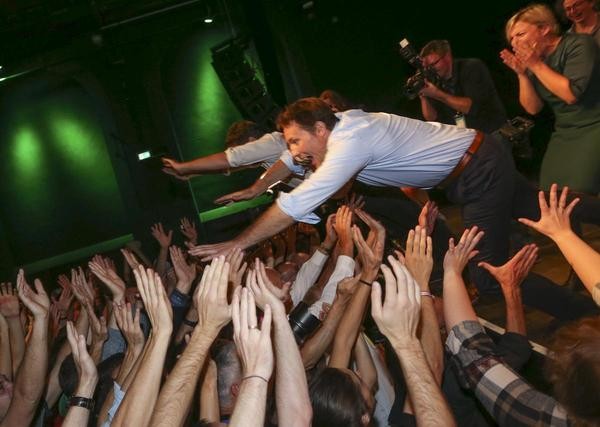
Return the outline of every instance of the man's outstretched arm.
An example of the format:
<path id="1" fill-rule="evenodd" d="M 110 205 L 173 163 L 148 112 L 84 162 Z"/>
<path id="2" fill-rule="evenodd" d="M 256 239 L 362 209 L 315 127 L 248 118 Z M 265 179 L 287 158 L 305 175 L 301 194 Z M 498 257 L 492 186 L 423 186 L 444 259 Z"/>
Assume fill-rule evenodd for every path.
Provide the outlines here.
<path id="1" fill-rule="evenodd" d="M 191 255 L 203 257 L 203 260 L 208 260 L 222 255 L 224 256 L 231 250 L 236 247 L 245 249 L 261 241 L 278 233 L 294 223 L 294 219 L 283 212 L 276 203 L 266 211 L 252 224 L 233 240 L 215 244 L 196 246 L 189 251 Z"/>

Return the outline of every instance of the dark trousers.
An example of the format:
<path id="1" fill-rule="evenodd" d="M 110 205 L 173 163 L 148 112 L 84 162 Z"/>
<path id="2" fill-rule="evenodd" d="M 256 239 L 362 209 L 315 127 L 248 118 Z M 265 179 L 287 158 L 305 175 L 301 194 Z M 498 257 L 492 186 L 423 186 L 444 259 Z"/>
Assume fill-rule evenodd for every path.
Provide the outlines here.
<path id="1" fill-rule="evenodd" d="M 499 285 L 487 271 L 476 266 L 478 262 L 485 261 L 497 266 L 504 264 L 509 258 L 509 239 L 511 219 L 522 217 L 536 219 L 540 218 L 537 191 L 516 169 L 511 154 L 501 143 L 491 136 L 486 136 L 481 146 L 459 176 L 445 191 L 449 200 L 462 206 L 463 220 L 465 227 L 477 226 L 486 233 L 477 248 L 479 252 L 469 264 L 469 276 L 481 294 L 500 294 Z M 528 275 L 522 286 L 524 303 L 546 312 L 560 319 L 569 320 L 599 311 L 591 299 L 559 286 L 544 277 L 536 275 Z M 584 202 L 580 212 L 580 218 L 595 219 L 594 207 Z"/>

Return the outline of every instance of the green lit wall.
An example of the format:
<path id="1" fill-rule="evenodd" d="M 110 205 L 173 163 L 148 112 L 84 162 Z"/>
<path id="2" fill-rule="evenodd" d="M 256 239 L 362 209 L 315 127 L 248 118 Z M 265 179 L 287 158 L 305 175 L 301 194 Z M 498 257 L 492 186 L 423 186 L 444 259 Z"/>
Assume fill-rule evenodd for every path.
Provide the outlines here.
<path id="1" fill-rule="evenodd" d="M 163 67 L 164 85 L 176 139 L 181 157 L 186 160 L 196 157 L 210 154 L 224 150 L 224 139 L 229 125 L 242 118 L 228 96 L 211 64 L 211 53 L 210 48 L 231 37 L 231 33 L 223 29 L 215 28 L 210 30 L 202 29 L 186 38 L 172 54 L 164 60 Z M 192 179 L 190 183 L 199 211 L 205 211 L 216 206 L 212 202 L 215 198 L 226 193 L 240 189 L 250 184 L 263 171 L 259 170 L 250 170 L 235 173 L 230 176 L 214 175 L 203 176 Z"/>
<path id="2" fill-rule="evenodd" d="M 122 203 L 108 153 L 102 128 L 88 96 L 76 83 L 54 83 L 37 75 L 28 86 L 28 80 L 16 82 L 12 87 L 6 84 L 2 87 L 3 100 L 0 112 L 0 154 L 4 164 L 0 171 L 0 193 L 2 197 L 0 208 L 0 222 L 14 262 L 18 265 L 25 264 L 120 236 L 128 232 Z"/>

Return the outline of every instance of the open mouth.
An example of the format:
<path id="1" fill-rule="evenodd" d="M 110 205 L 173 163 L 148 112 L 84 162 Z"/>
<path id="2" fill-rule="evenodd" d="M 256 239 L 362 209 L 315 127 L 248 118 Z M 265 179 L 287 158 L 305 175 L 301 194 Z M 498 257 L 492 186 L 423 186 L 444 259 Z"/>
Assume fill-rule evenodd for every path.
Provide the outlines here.
<path id="1" fill-rule="evenodd" d="M 301 154 L 294 157 L 294 163 L 303 167 L 310 167 L 312 164 L 312 156 L 307 154 Z"/>

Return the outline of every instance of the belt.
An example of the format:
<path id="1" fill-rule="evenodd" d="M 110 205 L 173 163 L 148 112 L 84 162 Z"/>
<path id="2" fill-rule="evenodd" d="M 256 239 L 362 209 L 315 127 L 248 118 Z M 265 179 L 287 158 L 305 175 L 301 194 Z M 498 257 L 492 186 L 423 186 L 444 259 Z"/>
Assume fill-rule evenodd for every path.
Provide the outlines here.
<path id="1" fill-rule="evenodd" d="M 437 187 L 443 189 L 447 188 L 463 171 L 481 145 L 484 139 L 485 135 L 483 132 L 477 131 L 476 135 L 472 143 L 469 147 L 465 152 L 451 173 L 438 184 Z"/>

